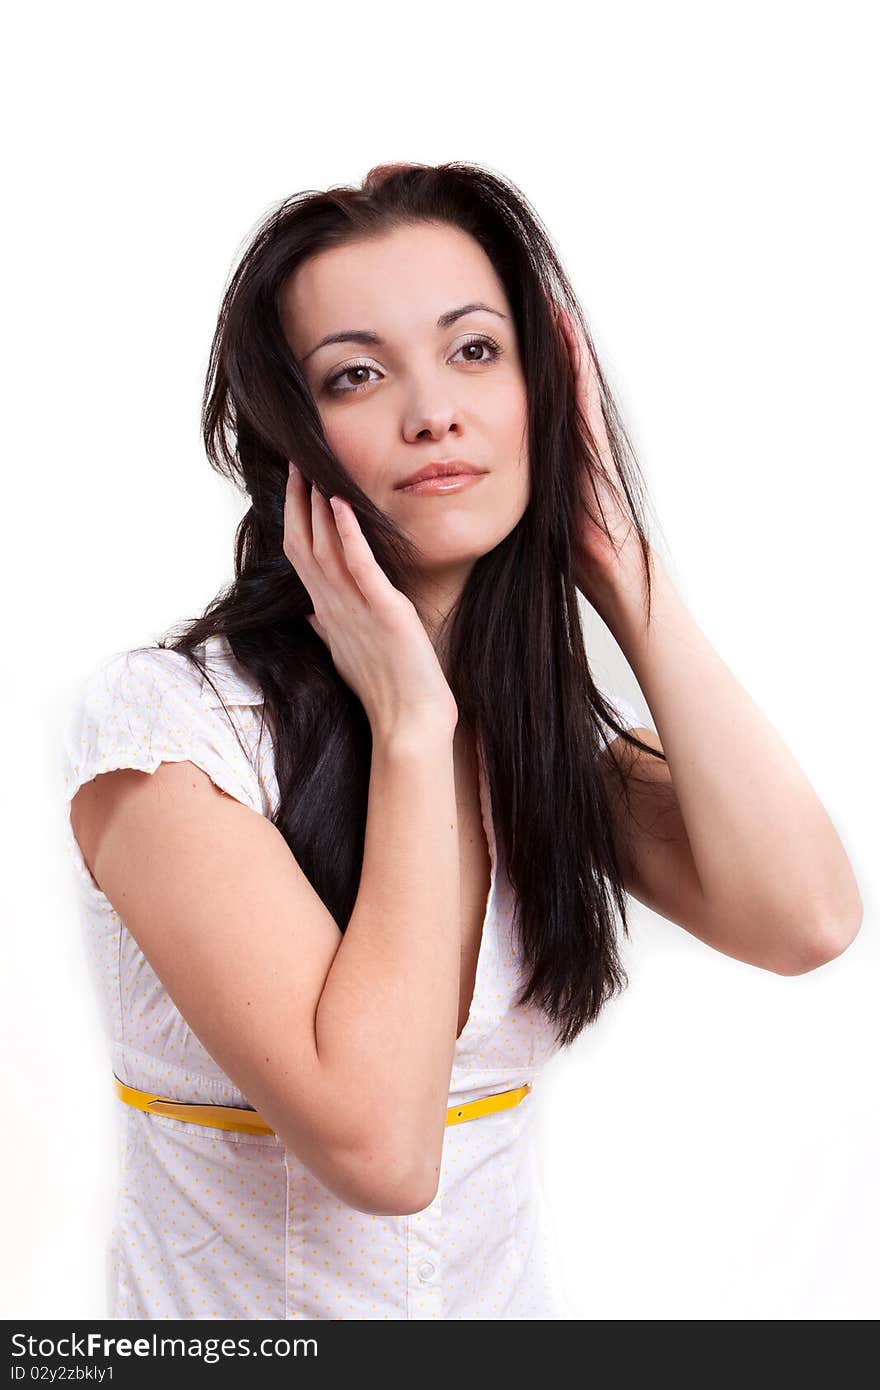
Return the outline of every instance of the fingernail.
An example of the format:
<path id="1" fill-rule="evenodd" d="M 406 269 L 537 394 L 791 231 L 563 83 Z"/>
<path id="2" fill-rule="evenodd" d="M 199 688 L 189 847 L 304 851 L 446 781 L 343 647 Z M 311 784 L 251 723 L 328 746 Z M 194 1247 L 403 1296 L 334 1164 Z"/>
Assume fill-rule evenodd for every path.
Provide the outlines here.
<path id="1" fill-rule="evenodd" d="M 296 471 L 294 463 L 291 461 L 289 461 L 289 476 L 293 474 Z"/>

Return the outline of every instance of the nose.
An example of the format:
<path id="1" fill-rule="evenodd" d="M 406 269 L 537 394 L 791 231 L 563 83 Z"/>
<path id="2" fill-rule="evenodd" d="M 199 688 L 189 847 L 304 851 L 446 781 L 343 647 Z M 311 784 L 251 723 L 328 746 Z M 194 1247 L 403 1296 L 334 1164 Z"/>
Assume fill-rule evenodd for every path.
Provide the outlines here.
<path id="1" fill-rule="evenodd" d="M 404 428 L 405 437 L 409 440 L 417 440 L 423 438 L 429 438 L 437 442 L 444 440 L 451 432 L 455 435 L 460 434 L 460 426 L 457 422 L 457 412 L 451 407 L 438 407 L 431 409 L 424 409 L 412 412 L 406 422 Z"/>

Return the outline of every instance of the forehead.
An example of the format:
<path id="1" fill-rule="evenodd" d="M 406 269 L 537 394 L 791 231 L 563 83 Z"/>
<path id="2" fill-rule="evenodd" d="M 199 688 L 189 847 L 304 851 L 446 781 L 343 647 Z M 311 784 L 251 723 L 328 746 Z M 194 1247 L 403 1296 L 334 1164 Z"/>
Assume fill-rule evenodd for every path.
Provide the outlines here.
<path id="1" fill-rule="evenodd" d="M 508 307 L 502 285 L 488 257 L 476 240 L 459 228 L 432 224 L 397 228 L 380 236 L 321 251 L 308 259 L 286 281 L 281 295 L 283 328 L 295 353 L 304 353 L 325 333 L 346 328 L 375 329 L 383 335 L 418 333 L 435 324 L 440 314 L 456 305 L 482 299 L 507 313 Z"/>

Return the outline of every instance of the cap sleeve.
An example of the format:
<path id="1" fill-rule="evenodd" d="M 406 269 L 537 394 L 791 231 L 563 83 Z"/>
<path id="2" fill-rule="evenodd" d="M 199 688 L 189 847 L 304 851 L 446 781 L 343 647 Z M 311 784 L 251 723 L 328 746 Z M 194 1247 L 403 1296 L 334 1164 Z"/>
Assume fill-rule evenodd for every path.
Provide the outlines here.
<path id="1" fill-rule="evenodd" d="M 65 727 L 62 742 L 63 803 L 68 849 L 80 878 L 96 888 L 69 823 L 69 803 L 80 786 L 103 773 L 127 767 L 152 774 L 162 762 L 190 761 L 204 771 L 221 790 L 261 813 L 262 805 L 257 773 L 241 747 L 225 713 L 202 700 L 202 676 L 183 653 L 157 648 L 117 654 L 97 667 L 83 681 Z"/>

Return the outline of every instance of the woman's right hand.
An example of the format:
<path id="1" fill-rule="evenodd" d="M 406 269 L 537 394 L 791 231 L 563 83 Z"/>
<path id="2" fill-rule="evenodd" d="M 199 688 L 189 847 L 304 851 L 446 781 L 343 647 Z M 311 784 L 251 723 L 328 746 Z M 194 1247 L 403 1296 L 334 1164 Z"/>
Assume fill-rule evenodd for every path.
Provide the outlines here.
<path id="1" fill-rule="evenodd" d="M 426 723 L 453 731 L 458 720 L 458 709 L 427 632 L 412 602 L 392 584 L 377 562 L 349 503 L 336 497 L 337 514 L 313 483 L 310 488 L 299 470 L 292 464 L 285 497 L 283 550 L 310 594 L 315 615 L 306 619 L 329 648 L 335 668 L 362 702 L 375 737 Z"/>

